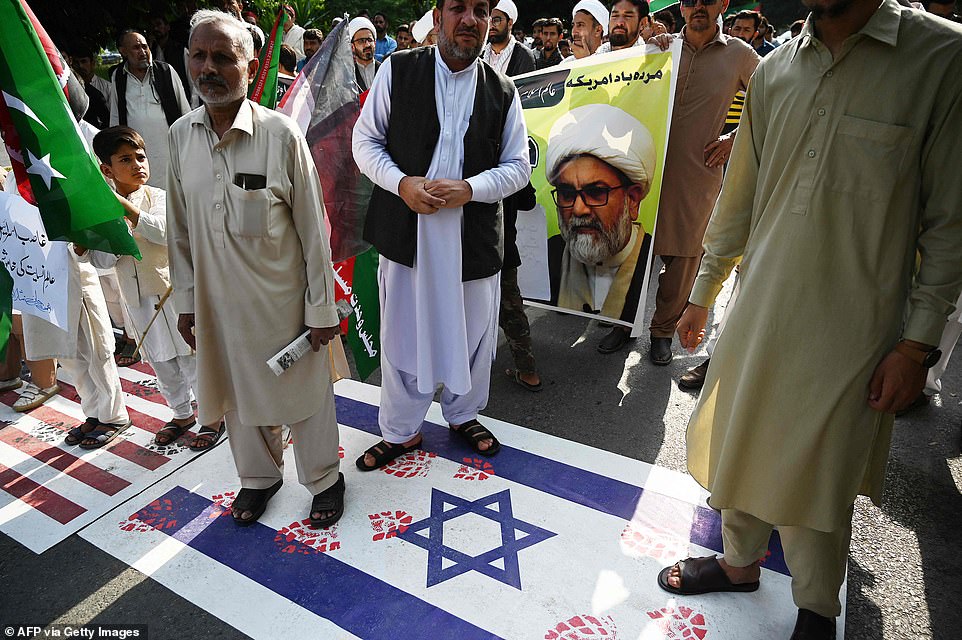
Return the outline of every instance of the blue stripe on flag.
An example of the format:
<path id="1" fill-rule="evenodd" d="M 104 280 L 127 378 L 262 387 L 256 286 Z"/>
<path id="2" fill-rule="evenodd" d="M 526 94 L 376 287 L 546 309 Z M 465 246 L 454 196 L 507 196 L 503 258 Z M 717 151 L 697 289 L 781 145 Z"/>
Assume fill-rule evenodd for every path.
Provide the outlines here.
<path id="1" fill-rule="evenodd" d="M 518 449 L 502 445 L 501 450 L 494 459 L 498 476 L 625 520 L 631 520 L 644 489 L 618 480 Z M 477 456 L 461 437 L 453 433 L 445 426 L 425 421 L 422 425 L 423 449 L 458 463 Z M 337 418 L 339 423 L 379 436 L 378 407 L 357 400 L 335 395 Z M 690 532 L 690 541 L 702 547 L 722 553 L 721 521 L 719 513 L 700 505 L 694 505 L 694 514 Z M 790 576 L 777 532 L 773 532 L 769 545 L 770 555 L 763 565 L 768 569 Z"/>
<path id="2" fill-rule="evenodd" d="M 203 523 L 187 526 L 214 504 L 210 500 L 180 487 L 175 487 L 139 513 L 145 520 L 156 517 L 155 505 L 164 505 L 165 522 L 157 529 L 179 540 L 192 548 L 359 637 L 378 638 L 420 638 L 435 640 L 438 629 L 444 629 L 447 636 L 462 639 L 490 639 L 499 637 L 387 583 L 324 553 L 284 553 L 275 542 L 276 531 L 259 522 L 240 529 L 229 516 L 207 517 Z M 284 544 L 302 545 L 296 540 Z"/>

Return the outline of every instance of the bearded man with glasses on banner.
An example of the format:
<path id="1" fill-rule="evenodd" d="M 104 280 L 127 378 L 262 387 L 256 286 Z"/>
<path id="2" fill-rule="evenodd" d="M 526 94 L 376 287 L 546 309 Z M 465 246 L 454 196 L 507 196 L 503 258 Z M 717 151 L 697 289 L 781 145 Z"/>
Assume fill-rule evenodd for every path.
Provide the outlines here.
<path id="1" fill-rule="evenodd" d="M 600 314 L 633 323 L 636 309 L 631 309 L 629 318 L 624 313 L 624 304 L 633 283 L 639 287 L 646 264 L 639 256 L 647 256 L 650 237 L 638 222 L 640 203 L 649 194 L 657 156 L 652 136 L 643 123 L 619 108 L 602 103 L 574 108 L 555 122 L 549 134 L 546 155 L 546 177 L 554 187 L 551 193 L 556 206 L 560 233 L 547 240 L 552 303 L 565 308 Z M 640 262 L 641 267 L 636 283 L 635 272 Z"/>

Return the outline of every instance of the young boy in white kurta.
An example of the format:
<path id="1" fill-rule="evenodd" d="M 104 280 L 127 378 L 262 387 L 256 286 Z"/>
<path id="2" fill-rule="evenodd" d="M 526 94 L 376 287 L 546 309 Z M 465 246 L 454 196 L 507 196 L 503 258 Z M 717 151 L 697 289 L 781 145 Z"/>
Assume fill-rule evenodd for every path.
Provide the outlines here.
<path id="1" fill-rule="evenodd" d="M 100 251 L 89 251 L 90 263 L 100 269 L 114 267 L 117 275 L 126 328 L 142 343 L 141 351 L 156 373 L 160 391 L 174 415 L 172 420 L 156 435 L 155 442 L 162 446 L 174 441 L 196 423 L 192 404 L 196 375 L 195 356 L 177 332 L 177 316 L 170 301 L 160 304 L 169 287 L 169 277 L 166 238 L 166 195 L 164 190 L 146 185 L 150 172 L 143 138 L 130 127 L 118 126 L 103 130 L 93 140 L 94 151 L 100 160 L 102 173 L 111 181 L 126 211 L 125 216 L 143 257 L 139 262 L 131 256 L 118 256 Z"/>

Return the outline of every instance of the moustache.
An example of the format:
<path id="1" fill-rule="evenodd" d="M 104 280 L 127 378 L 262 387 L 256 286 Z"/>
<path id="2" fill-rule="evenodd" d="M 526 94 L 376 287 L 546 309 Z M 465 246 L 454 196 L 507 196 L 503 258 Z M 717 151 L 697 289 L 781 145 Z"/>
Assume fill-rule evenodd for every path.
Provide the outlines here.
<path id="1" fill-rule="evenodd" d="M 589 219 L 579 218 L 573 218 L 569 224 L 570 231 L 577 232 L 583 229 L 592 230 L 600 232 L 603 232 L 604 230 L 598 220 L 594 218 Z"/>
<path id="2" fill-rule="evenodd" d="M 467 28 L 458 29 L 455 33 L 455 36 L 462 35 L 467 35 L 472 36 L 480 40 L 480 31 L 477 29 Z"/>
<path id="3" fill-rule="evenodd" d="M 197 84 L 211 84 L 226 88 L 227 84 L 225 80 L 219 76 L 215 75 L 200 75 L 197 79 Z"/>

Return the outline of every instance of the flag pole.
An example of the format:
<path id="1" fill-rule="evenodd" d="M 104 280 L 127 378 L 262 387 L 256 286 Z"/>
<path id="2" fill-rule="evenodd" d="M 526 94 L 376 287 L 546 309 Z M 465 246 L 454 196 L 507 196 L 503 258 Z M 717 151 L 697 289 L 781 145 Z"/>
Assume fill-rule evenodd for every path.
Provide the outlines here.
<path id="1" fill-rule="evenodd" d="M 131 356 L 132 359 L 137 357 L 150 329 L 154 323 L 172 292 L 172 286 L 168 286 L 166 291 L 155 305 L 155 311 L 151 319 L 142 334 L 140 340 Z"/>

